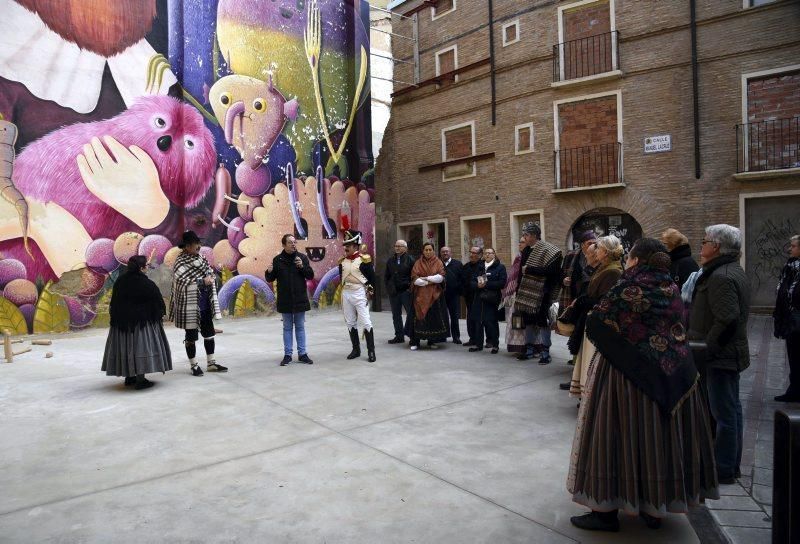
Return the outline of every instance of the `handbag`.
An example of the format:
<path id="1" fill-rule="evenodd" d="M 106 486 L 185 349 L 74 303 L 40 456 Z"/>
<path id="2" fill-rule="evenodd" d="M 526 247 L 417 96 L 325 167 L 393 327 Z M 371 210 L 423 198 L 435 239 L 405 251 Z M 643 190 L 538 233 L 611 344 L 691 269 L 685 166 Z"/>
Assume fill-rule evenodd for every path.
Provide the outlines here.
<path id="1" fill-rule="evenodd" d="M 570 337 L 573 333 L 575 328 L 574 324 L 562 322 L 561 318 L 556 321 L 556 328 L 555 332 L 561 336 Z"/>

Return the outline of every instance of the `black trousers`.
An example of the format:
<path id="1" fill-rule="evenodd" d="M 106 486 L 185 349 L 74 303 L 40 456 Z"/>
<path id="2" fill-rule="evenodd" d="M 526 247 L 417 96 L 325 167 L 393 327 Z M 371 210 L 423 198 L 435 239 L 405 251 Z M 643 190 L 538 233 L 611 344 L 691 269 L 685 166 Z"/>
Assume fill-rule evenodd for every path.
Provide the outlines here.
<path id="1" fill-rule="evenodd" d="M 787 393 L 794 396 L 800 397 L 800 332 L 793 332 L 786 339 L 786 343 L 789 366 L 789 385 Z"/>
<path id="2" fill-rule="evenodd" d="M 459 324 L 460 310 L 460 297 L 458 293 L 445 293 L 446 304 L 450 320 L 450 335 L 453 340 L 460 340 L 460 328 Z"/>
<path id="3" fill-rule="evenodd" d="M 486 343 L 493 347 L 499 347 L 499 322 L 496 320 L 485 320 L 481 322 L 477 322 L 477 327 L 475 339 L 476 347 L 482 348 L 484 345 L 484 330 L 485 332 Z"/>
<path id="4" fill-rule="evenodd" d="M 411 336 L 411 330 L 409 326 L 410 318 L 412 311 L 411 294 L 409 290 L 403 292 L 389 297 L 394 328 L 395 338 L 404 338 L 404 336 Z M 406 315 L 405 325 L 403 322 L 402 310 L 405 309 Z"/>
<path id="5" fill-rule="evenodd" d="M 474 296 L 464 296 L 467 310 L 467 332 L 469 337 L 469 341 L 479 346 L 483 346 L 483 342 L 478 343 L 477 338 L 478 330 L 481 326 L 480 321 L 471 317 L 471 313 L 470 309 L 473 301 L 474 301 Z M 481 338 L 483 337 L 483 333 L 481 329 Z"/>

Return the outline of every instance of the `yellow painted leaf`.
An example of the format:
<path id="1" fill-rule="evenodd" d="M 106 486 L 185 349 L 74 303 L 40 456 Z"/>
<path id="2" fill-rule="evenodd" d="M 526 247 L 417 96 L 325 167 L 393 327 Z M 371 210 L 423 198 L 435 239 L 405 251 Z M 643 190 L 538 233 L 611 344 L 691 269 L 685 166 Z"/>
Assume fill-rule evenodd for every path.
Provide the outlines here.
<path id="1" fill-rule="evenodd" d="M 59 332 L 65 332 L 69 330 L 70 322 L 70 315 L 65 301 L 60 295 L 53 293 L 50 289 L 52 282 L 48 282 L 41 294 L 36 306 L 34 316 L 33 331 L 35 334 Z"/>
<path id="2" fill-rule="evenodd" d="M 337 288 L 334 295 L 333 300 L 333 304 L 336 305 L 341 305 L 342 289 L 342 285 L 340 284 Z"/>
<path id="3" fill-rule="evenodd" d="M 245 280 L 237 292 L 237 294 L 234 309 L 234 317 L 241 317 L 253 312 L 255 308 L 255 294 L 248 280 Z"/>
<path id="4" fill-rule="evenodd" d="M 108 288 L 103 294 L 98 301 L 96 308 L 96 316 L 92 322 L 93 327 L 110 327 L 110 319 L 109 306 L 112 293 L 112 289 Z"/>
<path id="5" fill-rule="evenodd" d="M 232 271 L 225 266 L 222 268 L 221 275 L 221 282 L 223 285 L 233 277 L 233 275 Z"/>
<path id="6" fill-rule="evenodd" d="M 7 330 L 13 335 L 28 334 L 28 327 L 24 316 L 18 307 L 4 297 L 0 297 L 0 331 Z"/>

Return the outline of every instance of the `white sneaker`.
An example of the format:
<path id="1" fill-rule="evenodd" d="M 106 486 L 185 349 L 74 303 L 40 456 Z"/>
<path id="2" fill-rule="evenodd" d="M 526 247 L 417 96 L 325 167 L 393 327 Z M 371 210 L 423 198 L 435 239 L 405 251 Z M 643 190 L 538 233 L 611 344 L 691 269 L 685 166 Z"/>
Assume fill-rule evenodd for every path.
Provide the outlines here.
<path id="1" fill-rule="evenodd" d="M 411 345 L 413 346 L 410 346 L 410 350 L 414 351 L 418 350 L 418 346 L 414 345 Z"/>

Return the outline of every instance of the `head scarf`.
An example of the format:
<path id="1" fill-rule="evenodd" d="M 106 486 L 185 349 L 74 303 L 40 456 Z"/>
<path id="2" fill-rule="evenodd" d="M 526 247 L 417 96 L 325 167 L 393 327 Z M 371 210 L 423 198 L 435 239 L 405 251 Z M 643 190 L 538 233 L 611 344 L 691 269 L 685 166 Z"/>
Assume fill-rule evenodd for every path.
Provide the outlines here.
<path id="1" fill-rule="evenodd" d="M 444 282 L 437 284 L 432 284 L 422 287 L 413 284 L 416 279 L 439 274 L 445 276 L 445 270 L 442 262 L 438 257 L 434 256 L 427 258 L 423 254 L 414 264 L 411 275 L 412 283 L 412 291 L 414 303 L 415 314 L 418 319 L 424 319 L 429 309 L 442 294 L 444 287 Z"/>
<path id="2" fill-rule="evenodd" d="M 665 267 L 642 264 L 625 271 L 617 283 L 594 308 L 587 318 L 587 335 L 606 359 L 637 387 L 657 403 L 663 413 L 669 415 L 694 387 L 698 376 L 687 340 L 686 331 L 682 322 L 683 306 L 679 290 Z"/>

